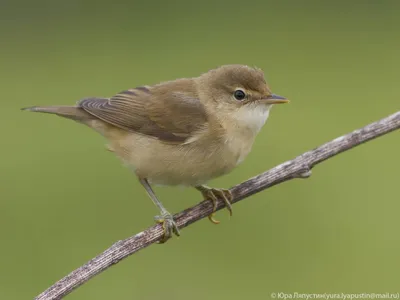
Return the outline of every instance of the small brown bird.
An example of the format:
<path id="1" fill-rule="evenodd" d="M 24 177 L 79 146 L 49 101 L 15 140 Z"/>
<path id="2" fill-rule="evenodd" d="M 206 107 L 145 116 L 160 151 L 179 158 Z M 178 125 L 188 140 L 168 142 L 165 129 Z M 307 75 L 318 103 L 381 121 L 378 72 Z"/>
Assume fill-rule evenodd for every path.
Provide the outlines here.
<path id="1" fill-rule="evenodd" d="M 225 65 L 207 72 L 196 78 L 185 78 L 161 83 L 151 86 L 143 86 L 123 91 L 110 98 L 88 98 L 81 100 L 74 106 L 52 106 L 23 108 L 30 111 L 54 114 L 77 121 L 88 126 L 103 135 L 108 141 L 108 149 L 116 154 L 134 172 L 154 203 L 160 209 L 160 216 L 155 217 L 156 221 L 163 224 L 164 232 L 163 243 L 174 234 L 179 235 L 179 230 L 171 215 L 157 198 L 149 183 L 168 185 L 179 185 L 192 186 L 199 190 L 205 198 L 213 202 L 215 211 L 218 197 L 224 200 L 228 210 L 232 215 L 231 200 L 232 196 L 228 190 L 208 187 L 204 185 L 207 181 L 232 171 L 249 153 L 256 136 L 268 118 L 270 108 L 275 104 L 289 102 L 286 98 L 273 94 L 265 81 L 263 72 L 259 69 L 241 65 Z M 217 223 L 211 214 L 209 218 L 212 222 Z"/>

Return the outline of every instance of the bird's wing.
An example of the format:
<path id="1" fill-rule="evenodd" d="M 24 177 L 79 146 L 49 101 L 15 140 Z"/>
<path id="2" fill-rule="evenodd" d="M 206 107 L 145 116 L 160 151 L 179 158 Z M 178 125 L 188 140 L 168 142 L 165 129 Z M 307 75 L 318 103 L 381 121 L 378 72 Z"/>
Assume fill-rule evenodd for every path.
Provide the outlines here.
<path id="1" fill-rule="evenodd" d="M 183 143 L 192 137 L 195 132 L 202 130 L 207 126 L 207 115 L 203 105 L 192 88 L 183 88 L 185 84 L 178 86 L 175 90 L 167 86 L 139 87 L 121 92 L 109 99 L 93 98 L 83 99 L 76 104 L 90 114 L 108 123 L 125 130 L 153 137 L 165 142 L 179 143 Z"/>

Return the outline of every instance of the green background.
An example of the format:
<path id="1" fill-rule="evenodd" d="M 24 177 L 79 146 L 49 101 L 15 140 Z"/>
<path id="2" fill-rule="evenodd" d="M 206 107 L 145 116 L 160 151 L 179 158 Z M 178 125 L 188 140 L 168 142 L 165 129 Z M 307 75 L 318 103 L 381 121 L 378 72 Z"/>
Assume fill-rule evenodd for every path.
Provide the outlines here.
<path id="1" fill-rule="evenodd" d="M 322 143 L 393 113 L 399 109 L 400 29 L 400 1 L 114 1 L 22 1 L 2 1 L 0 12 L 1 145 L 0 150 L 0 299 L 31 299 L 56 281 L 113 244 L 150 226 L 157 211 L 134 176 L 110 153 L 104 150 L 104 139 L 85 127 L 64 119 L 19 111 L 20 107 L 35 105 L 69 104 L 88 96 L 109 96 L 127 88 L 183 77 L 195 76 L 219 65 L 234 63 L 255 65 L 264 69 L 273 91 L 292 100 L 291 104 L 274 108 L 268 123 L 261 132 L 248 158 L 234 172 L 209 184 L 218 187 L 230 187 Z M 395 132 L 336 157 L 316 167 L 310 179 L 290 181 L 258 194 L 234 206 L 234 216 L 230 218 L 225 210 L 216 215 L 222 222 L 217 227 L 204 219 L 182 231 L 182 236 L 163 245 L 154 245 L 136 254 L 91 280 L 66 298 L 75 299 L 269 299 L 272 292 L 326 293 L 399 292 L 400 242 L 399 160 L 400 134 Z M 193 189 L 171 188 L 156 188 L 156 193 L 171 212 L 177 212 L 200 201 L 200 194 Z"/>

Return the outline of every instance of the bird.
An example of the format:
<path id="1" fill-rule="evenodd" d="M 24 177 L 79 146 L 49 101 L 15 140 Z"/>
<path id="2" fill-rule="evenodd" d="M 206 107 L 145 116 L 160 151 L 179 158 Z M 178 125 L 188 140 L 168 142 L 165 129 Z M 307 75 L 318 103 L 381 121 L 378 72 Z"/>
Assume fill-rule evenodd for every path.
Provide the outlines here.
<path id="1" fill-rule="evenodd" d="M 126 89 L 109 98 L 91 97 L 80 100 L 74 105 L 60 106 L 36 106 L 23 108 L 22 110 L 52 114 L 75 121 L 89 127 L 104 137 L 107 142 L 107 149 L 115 154 L 137 177 L 151 199 L 160 211 L 160 215 L 155 216 L 155 221 L 162 224 L 163 235 L 159 243 L 164 243 L 174 235 L 179 236 L 180 231 L 173 217 L 158 198 L 152 189 L 152 185 L 183 186 L 194 187 L 207 199 L 213 202 L 213 211 L 208 218 L 215 224 L 219 223 L 214 217 L 218 199 L 223 200 L 228 211 L 232 216 L 232 193 L 227 189 L 207 187 L 206 182 L 230 172 L 244 160 L 250 152 L 256 137 L 268 118 L 272 105 L 290 102 L 287 98 L 272 93 L 265 79 L 264 73 L 260 68 L 237 64 L 218 66 L 196 77 L 182 78 L 155 84 Z"/>

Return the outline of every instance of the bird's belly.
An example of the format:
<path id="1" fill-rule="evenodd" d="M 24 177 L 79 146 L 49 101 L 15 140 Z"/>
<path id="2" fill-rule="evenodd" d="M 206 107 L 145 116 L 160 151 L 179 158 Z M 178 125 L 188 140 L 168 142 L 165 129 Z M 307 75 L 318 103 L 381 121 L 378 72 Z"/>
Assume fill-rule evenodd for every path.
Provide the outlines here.
<path id="1" fill-rule="evenodd" d="M 228 144 L 224 143 L 213 143 L 211 147 L 209 143 L 196 143 L 184 145 L 176 145 L 166 144 L 154 139 L 133 134 L 122 141 L 120 140 L 118 144 L 111 145 L 112 149 L 117 155 L 121 157 L 125 164 L 132 168 L 137 175 L 142 178 L 146 178 L 153 183 L 163 185 L 180 185 L 193 186 L 203 184 L 212 179 L 223 175 L 232 171 L 241 160 L 247 155 L 248 151 L 237 153 L 231 150 Z"/>

